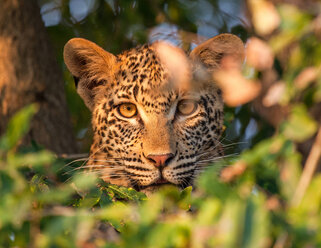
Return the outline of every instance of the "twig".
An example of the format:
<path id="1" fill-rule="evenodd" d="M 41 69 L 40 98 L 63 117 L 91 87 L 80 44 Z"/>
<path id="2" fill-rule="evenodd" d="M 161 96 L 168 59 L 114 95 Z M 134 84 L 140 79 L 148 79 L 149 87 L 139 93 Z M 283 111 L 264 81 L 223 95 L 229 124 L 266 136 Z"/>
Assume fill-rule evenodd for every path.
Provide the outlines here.
<path id="1" fill-rule="evenodd" d="M 297 206 L 300 204 L 303 197 L 310 183 L 318 164 L 318 162 L 321 156 L 321 126 L 318 131 L 318 133 L 311 149 L 308 157 L 304 166 L 304 169 L 299 182 L 296 189 L 293 197 L 291 201 L 291 205 L 293 206 Z M 287 232 L 285 232 L 277 239 L 273 248 L 284 248 L 289 237 Z"/>
<path id="2" fill-rule="evenodd" d="M 76 159 L 83 158 L 87 158 L 89 154 L 87 153 L 84 153 L 80 154 L 57 154 L 58 159 L 59 158 L 68 159 Z"/>
<path id="3" fill-rule="evenodd" d="M 321 156 L 321 126 L 318 131 L 318 133 L 315 140 L 305 164 L 304 169 L 297 187 L 292 200 L 292 206 L 296 206 L 299 205 L 309 185 L 318 164 L 318 162 Z"/>

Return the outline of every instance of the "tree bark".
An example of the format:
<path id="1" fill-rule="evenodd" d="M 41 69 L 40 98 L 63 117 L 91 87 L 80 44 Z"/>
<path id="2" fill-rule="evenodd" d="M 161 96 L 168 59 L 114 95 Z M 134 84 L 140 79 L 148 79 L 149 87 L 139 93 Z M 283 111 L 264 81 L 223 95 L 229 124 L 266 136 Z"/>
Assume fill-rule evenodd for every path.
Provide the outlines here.
<path id="1" fill-rule="evenodd" d="M 71 153 L 77 150 L 66 102 L 62 72 L 58 65 L 51 45 L 46 33 L 46 30 L 42 21 L 39 8 L 36 0 L 0 0 L 1 4 L 0 11 L 0 135 L 4 133 L 8 122 L 15 112 L 28 104 L 37 102 L 40 107 L 38 113 L 34 117 L 32 122 L 30 131 L 25 138 L 22 143 L 27 144 L 33 141 L 57 153 Z"/>

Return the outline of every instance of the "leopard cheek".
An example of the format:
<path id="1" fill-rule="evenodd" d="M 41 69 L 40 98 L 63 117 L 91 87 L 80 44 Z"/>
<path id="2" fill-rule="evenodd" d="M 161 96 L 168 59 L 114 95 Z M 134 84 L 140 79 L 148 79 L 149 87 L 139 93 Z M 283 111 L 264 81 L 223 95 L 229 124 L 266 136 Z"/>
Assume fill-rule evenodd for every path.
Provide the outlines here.
<path id="1" fill-rule="evenodd" d="M 86 78 L 80 80 L 82 88 L 78 89 L 87 105 L 92 110 L 93 136 L 90 159 L 87 164 L 89 168 L 101 168 L 99 172 L 102 178 L 106 181 L 120 185 L 136 187 L 142 190 L 149 188 L 156 189 L 163 181 L 183 187 L 192 184 L 193 180 L 199 171 L 199 164 L 222 155 L 222 149 L 218 141 L 222 133 L 223 117 L 223 102 L 219 90 L 213 86 L 205 90 L 195 89 L 193 93 L 197 98 L 188 98 L 180 92 L 169 86 L 172 72 L 160 57 L 153 45 L 148 45 L 127 51 L 117 56 L 106 53 L 96 46 L 90 43 L 82 41 L 80 45 L 87 44 L 89 47 L 83 49 L 84 54 L 71 54 L 73 57 L 66 56 L 71 70 L 82 75 L 91 75 L 90 80 Z M 168 163 L 160 162 L 153 156 L 148 159 L 143 157 L 143 140 L 146 136 L 148 123 L 154 127 L 150 139 L 159 142 L 167 131 L 169 132 L 168 139 L 172 139 L 176 145 L 174 149 L 171 145 L 163 150 L 156 146 L 148 153 L 162 157 L 167 154 L 171 154 L 173 150 L 176 155 Z M 191 58 L 199 57 L 198 61 L 202 61 L 202 54 L 212 48 L 221 46 L 210 46 L 208 50 L 205 43 L 191 53 Z M 89 59 L 93 64 L 84 64 L 79 61 L 75 64 L 83 68 L 78 69 L 70 60 L 78 56 L 82 58 L 86 56 L 95 56 L 95 59 Z M 66 53 L 72 53 L 72 46 L 68 47 Z M 172 52 L 177 53 L 176 48 L 170 48 Z M 213 65 L 219 60 L 214 60 L 209 65 Z M 89 71 L 95 69 L 99 68 L 96 73 Z M 184 51 L 179 51 L 181 57 Z M 220 41 L 213 39 L 214 43 Z M 116 99 L 122 100 L 116 103 Z M 101 53 L 103 60 L 99 57 Z M 106 64 L 101 65 L 105 60 Z"/>

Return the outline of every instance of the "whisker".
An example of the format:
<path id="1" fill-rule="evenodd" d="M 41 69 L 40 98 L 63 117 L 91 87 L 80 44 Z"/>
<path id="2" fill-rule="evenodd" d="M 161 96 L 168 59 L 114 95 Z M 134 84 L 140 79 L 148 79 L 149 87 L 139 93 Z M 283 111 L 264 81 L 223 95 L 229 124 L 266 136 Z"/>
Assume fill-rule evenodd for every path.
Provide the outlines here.
<path id="1" fill-rule="evenodd" d="M 221 156 L 208 159 L 203 159 L 196 162 L 197 163 L 205 163 L 209 162 L 207 163 L 215 162 L 219 160 L 223 160 L 223 159 L 232 157 L 238 155 L 235 153 L 233 154 L 232 154 Z"/>
<path id="2" fill-rule="evenodd" d="M 74 160 L 66 164 L 59 169 L 59 171 L 65 168 L 66 167 L 67 167 L 72 164 L 78 162 L 87 160 L 87 156 L 86 158 L 82 158 Z"/>
<path id="3" fill-rule="evenodd" d="M 84 153 L 80 154 L 59 154 L 58 153 L 57 158 L 68 159 L 79 159 L 88 157 L 88 153 Z"/>
<path id="4" fill-rule="evenodd" d="M 248 143 L 249 142 L 241 141 L 240 142 L 236 142 L 228 144 L 222 144 L 222 147 L 225 148 L 237 145 L 244 144 Z"/>
<path id="5" fill-rule="evenodd" d="M 89 159 L 95 154 L 99 151 L 105 147 L 103 146 L 100 148 L 96 150 L 98 151 L 96 151 L 87 158 L 83 158 L 77 159 L 68 163 L 60 168 L 59 170 L 61 170 L 65 168 L 65 167 L 70 165 L 71 164 L 76 163 L 74 162 L 84 161 L 84 163 L 80 166 L 82 166 L 87 162 L 88 162 Z"/>
<path id="6" fill-rule="evenodd" d="M 88 164 L 77 167 L 73 168 L 73 169 L 66 172 L 63 174 L 69 174 L 75 171 L 83 170 L 87 169 L 89 171 L 100 168 L 98 169 L 102 170 L 100 169 L 121 169 L 119 168 L 123 165 L 115 164 Z"/>
<path id="7" fill-rule="evenodd" d="M 68 167 L 75 168 L 69 165 L 71 165 L 71 164 L 82 161 L 86 161 L 89 162 L 87 161 L 102 162 L 114 162 L 119 160 L 119 158 L 112 158 L 109 160 L 103 160 L 95 159 L 81 158 L 83 159 L 78 159 L 70 162 L 65 165 L 61 168 L 58 170 L 64 169 L 62 168 Z M 83 166 L 78 166 L 80 167 L 84 166 L 82 165 Z"/>

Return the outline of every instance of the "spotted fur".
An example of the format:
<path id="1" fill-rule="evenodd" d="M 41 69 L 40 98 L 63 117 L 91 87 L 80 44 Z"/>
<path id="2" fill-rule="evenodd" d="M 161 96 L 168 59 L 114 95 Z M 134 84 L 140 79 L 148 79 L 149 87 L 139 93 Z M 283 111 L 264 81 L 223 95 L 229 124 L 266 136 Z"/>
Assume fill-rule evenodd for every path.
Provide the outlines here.
<path id="1" fill-rule="evenodd" d="M 236 49 L 244 45 L 235 35 L 225 34 L 213 38 L 196 48 L 189 57 L 182 54 L 181 50 L 162 43 L 146 45 L 126 51 L 119 55 L 115 56 L 105 51 L 93 43 L 83 39 L 73 39 L 66 44 L 64 53 L 65 63 L 78 82 L 77 90 L 92 111 L 93 142 L 90 152 L 90 157 L 87 164 L 93 171 L 99 172 L 101 177 L 106 181 L 120 185 L 129 186 L 142 190 L 154 190 L 164 183 L 168 183 L 183 187 L 193 184 L 195 178 L 205 165 L 222 155 L 223 151 L 219 141 L 222 133 L 223 117 L 223 103 L 221 92 L 211 80 L 210 76 L 219 66 L 222 55 L 239 53 Z M 179 72 L 168 62 L 169 58 L 161 54 L 158 48 L 159 44 L 168 48 L 173 57 L 185 59 L 184 70 L 191 73 L 184 73 L 186 87 L 177 84 Z M 197 102 L 198 108 L 196 112 L 188 116 L 178 115 L 177 104 L 183 99 L 191 99 Z M 137 114 L 132 118 L 125 118 L 119 114 L 118 106 L 123 103 L 133 103 L 137 108 Z M 164 163 L 159 166 L 148 155 L 158 155 L 169 154 L 173 155 Z"/>

